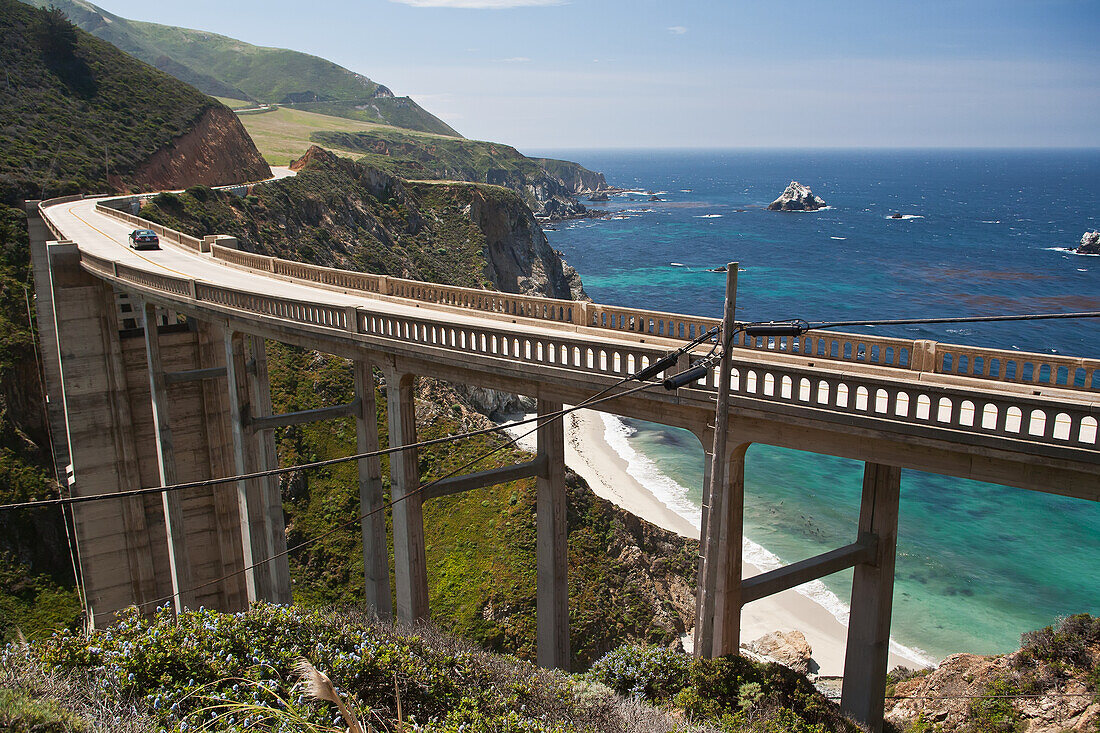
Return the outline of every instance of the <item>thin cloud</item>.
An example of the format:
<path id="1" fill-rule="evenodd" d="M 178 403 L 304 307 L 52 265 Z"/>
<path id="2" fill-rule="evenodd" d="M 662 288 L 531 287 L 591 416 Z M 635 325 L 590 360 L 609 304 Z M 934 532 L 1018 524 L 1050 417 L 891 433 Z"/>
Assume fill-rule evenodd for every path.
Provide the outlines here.
<path id="1" fill-rule="evenodd" d="M 390 2 L 404 4 L 415 7 L 429 7 L 475 9 L 504 9 L 520 7 L 549 6 L 565 4 L 566 0 L 390 0 Z"/>
<path id="2" fill-rule="evenodd" d="M 688 31 L 687 27 L 678 25 L 676 26 L 671 26 L 666 29 L 673 35 L 685 35 Z"/>
<path id="3" fill-rule="evenodd" d="M 519 56 L 511 57 L 499 59 L 498 60 L 499 63 L 526 63 L 531 61 L 530 57 Z"/>

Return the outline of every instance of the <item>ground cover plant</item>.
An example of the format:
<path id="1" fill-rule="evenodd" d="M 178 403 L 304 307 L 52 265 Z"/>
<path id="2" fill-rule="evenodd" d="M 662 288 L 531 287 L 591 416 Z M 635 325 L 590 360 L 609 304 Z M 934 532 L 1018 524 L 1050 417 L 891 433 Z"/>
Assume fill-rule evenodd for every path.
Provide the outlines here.
<path id="1" fill-rule="evenodd" d="M 128 611 L 112 627 L 87 635 L 68 631 L 27 647 L 13 643 L 3 651 L 3 688 L 25 699 L 34 687 L 23 672 L 41 676 L 41 667 L 93 687 L 154 721 L 154 729 L 169 731 L 216 730 L 326 730 L 341 724 L 333 704 L 310 699 L 296 682 L 295 665 L 304 657 L 330 677 L 338 693 L 360 720 L 380 730 L 439 731 L 658 731 L 675 729 L 676 722 L 663 712 L 617 696 L 604 687 L 508 657 L 489 654 L 429 627 L 399 628 L 353 612 L 314 611 L 260 604 L 244 614 L 189 611 L 176 618 L 167 607 L 150 618 Z"/>

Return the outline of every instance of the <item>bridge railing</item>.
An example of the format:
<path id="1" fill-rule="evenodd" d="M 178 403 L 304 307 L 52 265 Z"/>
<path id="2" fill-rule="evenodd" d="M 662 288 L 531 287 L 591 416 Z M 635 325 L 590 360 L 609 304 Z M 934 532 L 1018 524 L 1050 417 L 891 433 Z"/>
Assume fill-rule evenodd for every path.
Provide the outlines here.
<path id="1" fill-rule="evenodd" d="M 235 265 L 341 289 L 402 298 L 480 311 L 681 340 L 691 339 L 721 324 L 717 319 L 584 302 L 503 293 L 341 270 L 259 255 L 213 244 L 209 249 L 215 258 Z M 928 341 L 826 331 L 810 332 L 798 337 L 750 338 L 738 333 L 733 342 L 736 348 L 926 372 L 981 378 L 1001 382 L 1030 384 L 1093 392 L 1100 392 L 1100 360 L 962 346 Z M 191 249 L 201 251 L 200 240 L 97 202 L 99 212 L 153 230 L 168 241 L 178 242 Z"/>
<path id="2" fill-rule="evenodd" d="M 1097 444 L 1097 418 L 1091 405 L 1076 405 L 1029 395 L 981 393 L 972 389 L 860 372 L 840 372 L 827 365 L 816 368 L 735 360 L 731 373 L 731 395 L 807 408 L 852 418 L 873 418 L 1003 438 L 1014 438 L 1060 446 L 1095 448 Z M 357 332 L 407 342 L 529 363 L 622 377 L 641 369 L 665 354 L 663 349 L 645 346 L 596 345 L 583 337 L 549 333 L 544 336 L 519 335 L 500 329 L 447 325 L 425 319 L 398 316 L 357 308 Z M 717 392 L 719 371 L 716 367 L 688 389 Z"/>
<path id="3" fill-rule="evenodd" d="M 836 370 L 832 362 L 813 367 L 775 362 L 751 362 L 736 357 L 731 372 L 731 395 L 818 411 L 858 422 L 864 418 L 953 430 L 972 435 L 1019 439 L 1056 446 L 1096 449 L 1097 443 L 1097 416 L 1093 402 L 1078 403 L 1019 393 L 981 392 L 972 387 L 906 379 L 901 372 Z M 373 309 L 322 305 L 316 303 L 248 292 L 143 270 L 82 252 L 81 261 L 87 269 L 146 289 L 162 292 L 178 298 L 207 302 L 238 311 L 272 317 L 312 327 L 320 327 L 490 357 L 602 375 L 623 377 L 647 366 L 665 354 L 664 348 L 640 343 L 595 343 L 581 334 L 551 330 L 542 335 L 519 334 L 505 327 L 480 327 L 445 324 L 435 320 L 394 315 Z M 712 369 L 686 389 L 713 392 L 717 390 L 718 369 Z M 702 353 L 689 358 L 696 363 L 703 358 Z"/>

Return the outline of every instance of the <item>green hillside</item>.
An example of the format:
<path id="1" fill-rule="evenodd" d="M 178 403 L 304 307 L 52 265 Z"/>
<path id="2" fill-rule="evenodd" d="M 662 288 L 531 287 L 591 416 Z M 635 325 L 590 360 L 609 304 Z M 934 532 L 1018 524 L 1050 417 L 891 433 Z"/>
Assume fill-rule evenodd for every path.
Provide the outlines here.
<path id="1" fill-rule="evenodd" d="M 73 28 L 60 18 L 12 0 L 0 1 L 0 53 L 7 82 L 0 89 L 0 198 L 12 202 L 28 191 L 40 197 L 105 187 L 108 165 L 112 176 L 124 176 L 169 141 L 189 131 L 205 111 L 220 104 L 168 75 L 137 61 L 106 42 Z"/>
<path id="2" fill-rule="evenodd" d="M 37 6 L 55 5 L 62 10 L 81 28 L 210 95 L 277 104 L 304 105 L 309 109 L 327 114 L 429 132 L 458 136 L 457 132 L 407 97 L 394 97 L 390 90 L 366 77 L 321 58 L 292 50 L 257 46 L 213 33 L 122 18 L 83 0 L 27 0 Z"/>
<path id="3" fill-rule="evenodd" d="M 311 140 L 329 148 L 365 153 L 363 161 L 404 179 L 456 180 L 505 186 L 518 193 L 535 213 L 549 215 L 565 213 L 576 207 L 569 197 L 580 191 L 607 187 L 602 174 L 592 172 L 573 162 L 527 157 L 511 146 L 498 143 L 457 138 L 432 137 L 395 130 L 374 129 L 365 131 L 317 131 L 310 135 Z"/>
<path id="4" fill-rule="evenodd" d="M 217 102 L 172 77 L 130 57 L 113 46 L 72 26 L 60 14 L 47 12 L 13 0 L 0 0 L 0 59 L 5 73 L 0 86 L 0 503 L 30 500 L 57 495 L 35 353 L 35 332 L 28 315 L 33 311 L 34 297 L 22 200 L 122 187 L 154 152 L 190 131 L 213 109 L 220 110 L 235 124 L 235 118 Z M 0 639 L 8 639 L 17 623 L 28 636 L 41 635 L 55 626 L 73 624 L 79 611 L 63 524 L 58 511 L 40 510 L 31 513 L 0 513 Z M 236 141 L 250 146 L 242 129 Z"/>

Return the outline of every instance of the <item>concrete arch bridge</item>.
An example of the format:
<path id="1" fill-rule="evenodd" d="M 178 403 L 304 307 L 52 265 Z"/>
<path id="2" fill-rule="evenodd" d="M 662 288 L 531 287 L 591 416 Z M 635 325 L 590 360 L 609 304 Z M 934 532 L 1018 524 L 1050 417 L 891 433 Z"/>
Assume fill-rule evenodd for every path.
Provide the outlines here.
<path id="1" fill-rule="evenodd" d="M 719 324 L 715 319 L 466 289 L 313 266 L 239 251 L 230 237 L 193 238 L 135 217 L 130 197 L 103 199 L 65 197 L 28 206 L 41 338 L 55 456 L 76 497 L 275 468 L 274 428 L 307 421 L 354 415 L 360 452 L 378 448 L 372 369 L 385 373 L 391 436 L 396 445 L 416 443 L 411 381 L 417 375 L 532 396 L 543 414 L 580 402 Z M 743 605 L 847 567 L 855 567 L 842 707 L 874 729 L 880 728 L 887 660 L 901 468 L 909 468 L 1097 501 L 1100 497 L 1100 360 L 814 331 L 798 337 L 737 338 L 731 353 L 728 433 L 721 450 L 721 480 L 703 508 L 722 507 L 704 520 L 714 573 L 703 575 L 698 592 L 696 654 L 718 655 L 737 651 Z M 175 594 L 176 604 L 237 610 L 256 600 L 291 601 L 281 502 L 276 481 L 265 478 L 216 487 L 74 506 L 76 541 L 92 623 L 103 623 L 124 607 Z M 392 609 L 385 520 L 380 512 L 362 522 L 366 600 L 379 614 L 412 621 L 429 617 L 422 501 L 532 474 L 537 477 L 538 660 L 546 666 L 567 667 L 569 654 L 562 426 L 560 420 L 539 429 L 537 458 L 527 464 L 449 479 L 392 507 L 396 609 Z M 745 580 L 741 564 L 745 451 L 755 442 L 865 461 L 860 519 L 848 546 Z M 355 363 L 356 399 L 348 405 L 289 415 L 272 415 L 264 347 L 267 338 L 346 357 Z M 720 374 L 716 368 L 682 389 L 643 391 L 613 402 L 614 413 L 688 429 L 710 450 Z M 396 500 L 418 490 L 416 452 L 406 451 L 391 460 L 391 497 Z M 381 470 L 377 459 L 358 462 L 362 511 L 382 506 Z M 127 233 L 137 226 L 157 230 L 164 249 L 142 254 L 127 248 Z M 703 348 L 681 357 L 676 373 L 706 357 Z"/>

